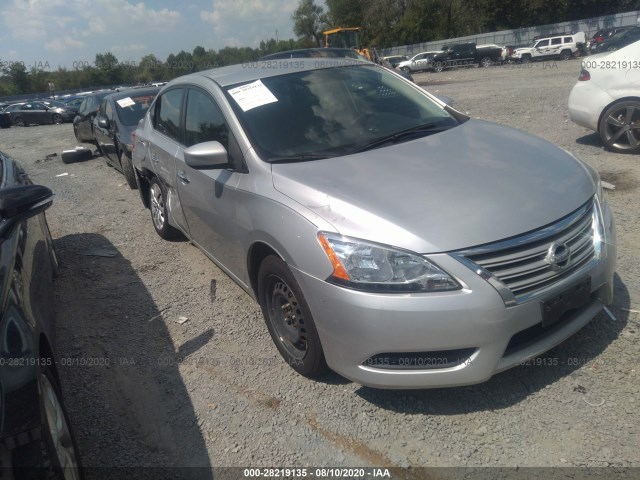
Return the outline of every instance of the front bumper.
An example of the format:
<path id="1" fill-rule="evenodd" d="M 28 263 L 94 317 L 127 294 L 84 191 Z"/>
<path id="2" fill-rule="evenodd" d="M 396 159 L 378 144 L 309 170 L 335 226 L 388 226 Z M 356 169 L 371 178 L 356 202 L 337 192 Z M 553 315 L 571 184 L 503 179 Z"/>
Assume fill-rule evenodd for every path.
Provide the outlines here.
<path id="1" fill-rule="evenodd" d="M 486 281 L 451 256 L 444 254 L 429 256 L 440 266 L 461 281 L 465 288 L 458 291 L 430 294 L 377 294 L 360 292 L 336 286 L 293 269 L 313 313 L 328 365 L 336 372 L 358 383 L 375 388 L 428 388 L 467 385 L 486 381 L 494 374 L 515 366 L 550 349 L 575 333 L 593 319 L 613 297 L 613 278 L 616 254 L 614 226 L 610 211 L 604 207 L 604 218 L 606 241 L 601 260 L 563 279 L 544 297 L 513 306 L 507 307 L 498 292 Z M 541 303 L 586 278 L 590 278 L 591 294 L 588 303 L 572 316 L 543 330 L 541 334 L 524 342 L 514 343 L 514 336 L 537 328 L 542 320 Z M 465 352 L 466 357 L 453 366 L 412 364 L 410 368 L 389 368 L 376 362 L 391 352 L 395 354 L 422 352 L 429 353 L 443 351 Z"/>

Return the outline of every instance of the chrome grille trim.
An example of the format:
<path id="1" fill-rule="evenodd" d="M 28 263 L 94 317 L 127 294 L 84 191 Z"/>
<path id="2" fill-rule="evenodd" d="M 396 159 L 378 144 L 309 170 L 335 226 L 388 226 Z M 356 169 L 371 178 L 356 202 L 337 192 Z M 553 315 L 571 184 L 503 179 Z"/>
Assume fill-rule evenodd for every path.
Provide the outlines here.
<path id="1" fill-rule="evenodd" d="M 595 198 L 572 213 L 555 223 L 536 231 L 506 240 L 452 253 L 452 256 L 464 264 L 486 280 L 498 291 L 507 306 L 523 303 L 544 294 L 555 286 L 558 281 L 586 268 L 597 262 L 593 240 L 594 212 L 598 207 Z M 553 242 L 561 242 L 568 246 L 571 252 L 569 263 L 565 267 L 558 270 L 552 269 L 546 257 Z"/>

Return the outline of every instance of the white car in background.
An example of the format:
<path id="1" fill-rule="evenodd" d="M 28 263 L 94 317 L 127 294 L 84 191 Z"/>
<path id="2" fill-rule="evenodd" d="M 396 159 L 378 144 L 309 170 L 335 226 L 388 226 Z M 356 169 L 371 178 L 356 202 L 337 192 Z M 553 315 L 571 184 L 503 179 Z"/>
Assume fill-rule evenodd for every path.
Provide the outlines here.
<path id="1" fill-rule="evenodd" d="M 433 61 L 433 57 L 438 54 L 443 53 L 440 51 L 429 51 L 420 53 L 414 56 L 410 59 L 399 63 L 396 68 L 408 72 L 413 73 L 426 70 L 434 70 Z"/>
<path id="2" fill-rule="evenodd" d="M 619 50 L 591 56 L 584 59 L 582 63 L 582 69 L 577 83 L 571 91 L 568 102 L 570 118 L 574 123 L 599 133 L 606 149 L 618 152 L 640 152 L 640 40 Z"/>

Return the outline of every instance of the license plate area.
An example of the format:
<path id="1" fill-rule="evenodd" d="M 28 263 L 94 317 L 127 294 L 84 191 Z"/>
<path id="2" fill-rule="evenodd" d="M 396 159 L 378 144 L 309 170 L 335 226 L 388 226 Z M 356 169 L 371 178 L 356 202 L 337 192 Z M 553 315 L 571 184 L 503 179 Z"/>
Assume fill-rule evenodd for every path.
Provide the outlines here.
<path id="1" fill-rule="evenodd" d="M 542 327 L 544 328 L 553 325 L 562 319 L 564 315 L 571 311 L 578 310 L 589 302 L 591 293 L 591 283 L 590 278 L 587 278 L 565 290 L 552 298 L 542 302 Z"/>

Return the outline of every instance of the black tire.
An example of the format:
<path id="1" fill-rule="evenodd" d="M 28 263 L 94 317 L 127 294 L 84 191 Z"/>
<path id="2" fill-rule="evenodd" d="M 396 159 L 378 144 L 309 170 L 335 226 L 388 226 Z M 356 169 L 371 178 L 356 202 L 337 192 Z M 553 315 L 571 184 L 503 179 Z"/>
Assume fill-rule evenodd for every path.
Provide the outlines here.
<path id="1" fill-rule="evenodd" d="M 124 176 L 130 189 L 134 190 L 138 188 L 138 187 L 134 170 L 132 163 L 132 159 L 125 154 L 121 151 L 119 151 L 118 156 L 122 170 Z"/>
<path id="2" fill-rule="evenodd" d="M 47 454 L 51 461 L 52 470 L 57 475 L 53 478 L 69 479 L 82 479 L 83 475 L 77 446 L 64 404 L 62 400 L 61 390 L 56 378 L 49 368 L 45 367 L 41 370 L 39 386 L 44 424 L 43 439 L 47 450 Z"/>
<path id="3" fill-rule="evenodd" d="M 62 124 L 63 122 L 63 117 L 59 114 L 54 114 L 52 117 L 52 123 L 55 124 Z"/>
<path id="4" fill-rule="evenodd" d="M 26 126 L 26 125 L 23 118 L 21 117 L 16 117 L 14 120 L 14 125 L 19 127 L 23 127 Z"/>
<path id="5" fill-rule="evenodd" d="M 410 73 L 410 71 L 409 67 L 404 66 L 404 67 L 399 68 L 404 72 L 409 73 Z"/>
<path id="6" fill-rule="evenodd" d="M 559 59 L 564 61 L 569 60 L 572 56 L 572 54 L 570 50 L 565 50 L 561 51 Z"/>
<path id="7" fill-rule="evenodd" d="M 51 369 L 45 366 L 39 373 L 38 384 L 42 427 L 39 435 L 31 442 L 14 450 L 12 460 L 14 467 L 18 469 L 21 478 L 60 480 L 82 480 L 84 477 L 77 446 L 62 398 L 60 387 Z"/>
<path id="8" fill-rule="evenodd" d="M 268 330 L 278 350 L 286 362 L 297 372 L 306 377 L 317 377 L 327 372 L 328 370 L 320 340 L 312 315 L 304 296 L 291 272 L 284 261 L 274 256 L 268 256 L 261 263 L 258 275 L 258 298 Z"/>
<path id="9" fill-rule="evenodd" d="M 531 63 L 532 59 L 532 57 L 528 54 L 526 54 L 522 56 L 522 63 Z"/>
<path id="10" fill-rule="evenodd" d="M 444 69 L 444 63 L 442 62 L 436 62 L 434 65 L 434 70 L 439 73 L 443 71 Z"/>
<path id="11" fill-rule="evenodd" d="M 601 118 L 598 131 L 606 149 L 612 151 L 622 153 L 636 153 L 640 152 L 640 101 L 636 100 L 629 100 L 619 102 L 609 106 L 604 112 Z"/>
<path id="12" fill-rule="evenodd" d="M 152 223 L 156 231 L 160 237 L 166 240 L 170 240 L 180 237 L 180 231 L 169 224 L 166 203 L 167 194 L 164 186 L 155 176 L 150 180 L 149 196 L 149 200 Z"/>
<path id="13" fill-rule="evenodd" d="M 77 125 L 74 123 L 73 127 L 74 135 L 77 141 L 77 142 L 82 143 L 82 141 L 79 137 L 78 131 L 77 129 Z"/>
<path id="14" fill-rule="evenodd" d="M 487 68 L 493 65 L 494 62 L 493 61 L 490 57 L 483 57 L 480 61 L 480 66 L 484 68 Z"/>

